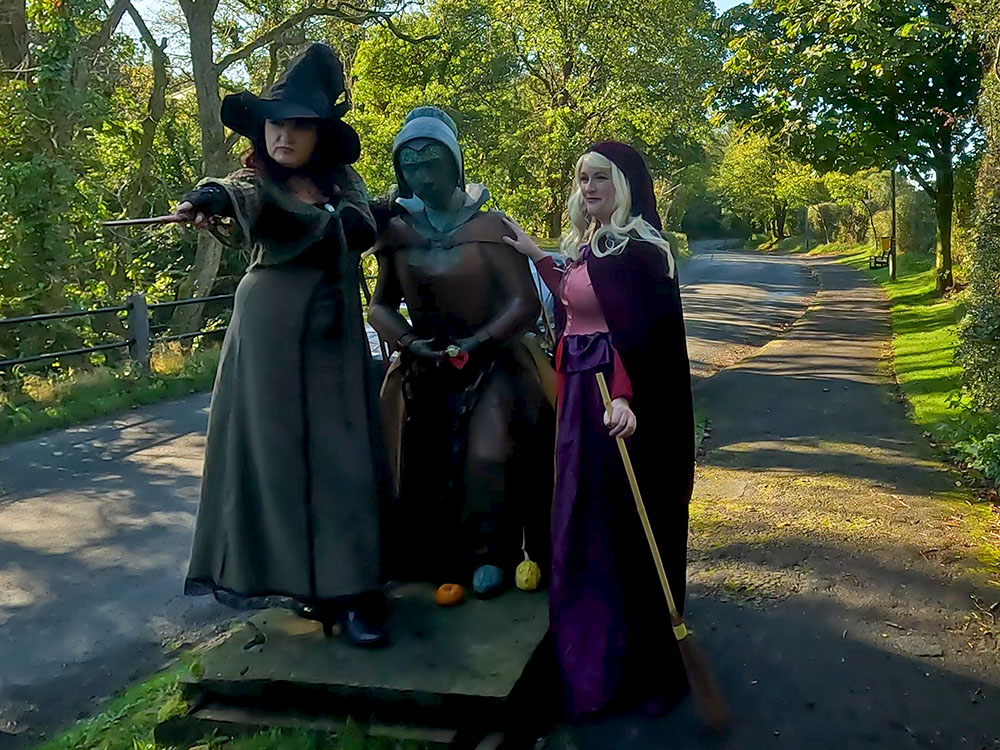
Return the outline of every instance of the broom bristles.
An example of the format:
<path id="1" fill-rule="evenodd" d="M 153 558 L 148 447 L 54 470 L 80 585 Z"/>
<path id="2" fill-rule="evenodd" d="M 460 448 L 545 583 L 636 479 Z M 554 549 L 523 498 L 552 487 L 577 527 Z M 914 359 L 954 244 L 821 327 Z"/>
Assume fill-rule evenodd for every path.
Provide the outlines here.
<path id="1" fill-rule="evenodd" d="M 677 642 L 697 710 L 703 721 L 709 726 L 720 733 L 724 733 L 729 723 L 729 714 L 725 701 L 714 677 L 706 656 L 690 635 Z"/>

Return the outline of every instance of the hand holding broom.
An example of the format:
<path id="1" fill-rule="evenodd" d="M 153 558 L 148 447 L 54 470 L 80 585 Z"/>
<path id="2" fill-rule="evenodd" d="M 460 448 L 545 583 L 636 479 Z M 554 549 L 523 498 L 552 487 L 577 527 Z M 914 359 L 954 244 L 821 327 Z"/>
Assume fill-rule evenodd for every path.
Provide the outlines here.
<path id="1" fill-rule="evenodd" d="M 728 713 L 723 698 L 704 654 L 693 640 L 679 612 L 673 597 L 658 548 L 640 492 L 624 439 L 617 436 L 617 443 L 644 531 L 649 545 L 668 606 L 673 633 L 676 639 L 697 708 L 703 719 L 708 725 L 721 732 L 728 726 Z M 606 410 L 611 414 L 611 397 L 603 373 L 597 372 L 596 377 Z"/>

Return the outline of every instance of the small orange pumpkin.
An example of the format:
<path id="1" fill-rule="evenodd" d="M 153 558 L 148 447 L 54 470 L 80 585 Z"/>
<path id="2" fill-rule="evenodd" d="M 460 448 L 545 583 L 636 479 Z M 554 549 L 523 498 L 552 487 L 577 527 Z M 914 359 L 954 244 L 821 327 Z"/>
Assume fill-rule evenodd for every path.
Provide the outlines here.
<path id="1" fill-rule="evenodd" d="M 464 588 L 458 584 L 453 584 L 447 583 L 438 587 L 435 593 L 434 599 L 437 604 L 442 607 L 451 607 L 456 606 L 464 602 L 465 598 Z"/>

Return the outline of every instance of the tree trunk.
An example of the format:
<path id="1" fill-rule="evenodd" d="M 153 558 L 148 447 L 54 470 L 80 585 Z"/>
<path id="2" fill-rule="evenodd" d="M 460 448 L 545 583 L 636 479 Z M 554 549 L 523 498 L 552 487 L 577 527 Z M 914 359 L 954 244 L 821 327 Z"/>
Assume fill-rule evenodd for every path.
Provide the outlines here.
<path id="1" fill-rule="evenodd" d="M 873 238 L 873 242 L 877 252 L 879 242 L 877 229 L 874 220 L 874 213 L 868 205 L 868 201 L 863 199 L 862 205 L 868 216 Z"/>
<path id="2" fill-rule="evenodd" d="M 28 55 L 28 33 L 26 21 L 26 5 L 25 0 L 0 0 L 0 60 L 5 68 L 11 69 L 15 68 L 23 62 Z"/>
<path id="3" fill-rule="evenodd" d="M 225 141 L 223 126 L 220 119 L 221 98 L 219 92 L 219 71 L 214 61 L 213 42 L 213 21 L 219 0 L 181 0 L 180 4 L 189 28 L 191 63 L 195 86 L 201 135 L 203 174 L 207 176 L 223 176 L 231 166 Z M 222 255 L 222 246 L 210 233 L 200 231 L 194 265 L 179 287 L 178 298 L 205 297 L 213 288 Z M 202 305 L 179 306 L 171 318 L 171 327 L 180 332 L 194 331 L 199 327 L 202 315 Z"/>
<path id="4" fill-rule="evenodd" d="M 942 294 L 954 285 L 952 265 L 952 228 L 954 201 L 954 172 L 950 147 L 946 153 L 937 153 L 936 158 L 935 170 L 937 174 L 935 196 L 935 212 L 937 220 L 938 234 L 937 259 L 937 291 Z M 948 141 L 950 146 L 951 137 L 949 132 Z"/>
<path id="5" fill-rule="evenodd" d="M 824 211 L 821 205 L 816 206 L 817 215 L 823 231 L 825 244 L 831 244 L 831 235 Z M 807 215 L 807 223 L 808 221 L 808 213 Z"/>
<path id="6" fill-rule="evenodd" d="M 787 207 L 783 205 L 779 206 L 776 206 L 774 210 L 774 228 L 775 238 L 780 241 L 785 238 L 785 227 L 786 223 Z"/>
<path id="7" fill-rule="evenodd" d="M 153 84 L 151 88 L 146 117 L 142 124 L 142 133 L 139 146 L 139 166 L 132 179 L 131 194 L 127 205 L 126 216 L 139 216 L 145 197 L 153 162 L 153 145 L 158 126 L 165 112 L 168 81 L 167 67 L 169 62 L 165 52 L 168 40 L 164 39 L 161 45 L 155 42 L 138 13 L 133 11 L 132 16 L 137 26 L 141 26 L 140 32 L 151 53 L 153 72 Z"/>
<path id="8" fill-rule="evenodd" d="M 562 232 L 562 217 L 563 211 L 561 205 L 549 212 L 546 220 L 548 237 L 551 239 L 560 237 Z"/>

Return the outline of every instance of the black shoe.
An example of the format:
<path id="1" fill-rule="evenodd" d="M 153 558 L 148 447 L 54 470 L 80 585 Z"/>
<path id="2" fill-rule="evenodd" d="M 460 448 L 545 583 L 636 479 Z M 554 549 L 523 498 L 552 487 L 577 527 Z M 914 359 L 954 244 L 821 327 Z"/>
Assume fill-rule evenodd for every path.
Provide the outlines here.
<path id="1" fill-rule="evenodd" d="M 372 648 L 385 646 L 388 642 L 388 632 L 383 622 L 374 622 L 368 619 L 358 609 L 348 609 L 345 614 L 341 623 L 343 633 L 351 643 L 359 647 Z"/>

